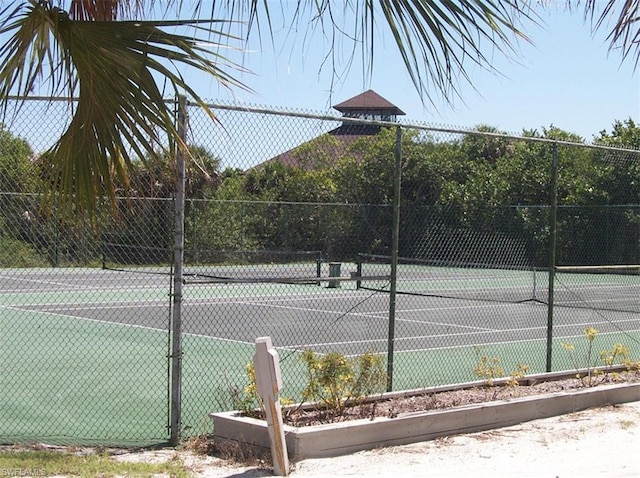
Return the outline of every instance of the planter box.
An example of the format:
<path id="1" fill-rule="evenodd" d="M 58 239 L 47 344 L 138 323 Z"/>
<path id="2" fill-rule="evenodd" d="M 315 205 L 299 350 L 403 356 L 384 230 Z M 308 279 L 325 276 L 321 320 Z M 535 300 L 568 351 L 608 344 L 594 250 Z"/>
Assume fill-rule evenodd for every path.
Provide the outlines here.
<path id="1" fill-rule="evenodd" d="M 289 457 L 294 460 L 336 456 L 385 446 L 400 445 L 430 440 L 440 437 L 486 430 L 510 426 L 536 419 L 551 417 L 606 405 L 640 401 L 640 383 L 620 383 L 557 393 L 496 401 L 447 409 L 420 412 L 402 413 L 394 418 L 378 417 L 374 419 L 363 419 L 303 427 L 284 426 Z M 213 438 L 216 443 L 232 442 L 248 446 L 258 453 L 269 453 L 270 447 L 266 421 L 243 416 L 237 412 L 212 413 L 214 431 Z M 527 381 L 546 379 L 559 374 L 542 374 L 535 377 L 527 377 Z M 377 397 L 382 398 L 411 394 L 410 392 L 397 392 Z M 457 385 L 456 390 L 466 385 Z M 475 382 L 467 387 L 480 384 Z M 442 391 L 446 387 L 437 387 Z"/>

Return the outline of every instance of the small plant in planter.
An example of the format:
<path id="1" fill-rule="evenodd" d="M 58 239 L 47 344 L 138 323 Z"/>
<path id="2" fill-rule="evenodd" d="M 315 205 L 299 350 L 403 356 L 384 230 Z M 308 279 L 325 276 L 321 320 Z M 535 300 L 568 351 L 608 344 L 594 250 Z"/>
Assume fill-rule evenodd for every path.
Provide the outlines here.
<path id="1" fill-rule="evenodd" d="M 331 353 L 320 356 L 311 351 L 306 351 L 302 356 L 307 372 L 307 385 L 303 391 L 303 401 L 317 403 L 326 410 L 325 418 L 331 421 L 343 415 L 345 407 L 359 404 L 364 397 L 384 392 L 386 377 L 381 357 L 374 354 L 368 353 L 359 356 L 354 359 L 350 359 L 341 354 Z"/>
<path id="2" fill-rule="evenodd" d="M 506 378 L 499 359 L 478 354 L 478 361 L 474 369 L 481 381 L 424 389 L 380 394 L 386 383 L 381 359 L 369 354 L 354 359 L 335 354 L 319 355 L 309 352 L 304 355 L 308 378 L 304 390 L 307 403 L 285 408 L 284 429 L 288 456 L 294 459 L 326 457 L 384 446 L 425 441 L 454 434 L 485 430 L 518 424 L 533 419 L 550 417 L 604 405 L 637 401 L 640 396 L 640 366 L 628 358 L 628 350 L 618 344 L 599 355 L 605 367 L 591 367 L 592 387 L 585 386 L 581 379 L 589 376 L 585 370 L 527 375 L 528 367 L 518 364 Z M 211 414 L 214 424 L 214 442 L 219 443 L 234 443 L 264 451 L 270 447 L 266 420 L 252 418 L 257 414 L 248 415 L 232 411 Z M 497 395 L 507 390 L 517 391 L 517 395 L 505 400 L 496 399 Z M 606 370 L 610 380 L 595 381 L 601 370 Z M 252 387 L 248 385 L 242 392 L 251 393 Z M 615 383 L 618 370 L 620 383 Z M 625 365 L 615 365 L 620 359 Z"/>
<path id="3" fill-rule="evenodd" d="M 505 387 L 495 387 L 495 379 L 505 378 L 505 372 L 503 368 L 500 364 L 501 362 L 499 358 L 495 357 L 489 358 L 487 355 L 481 356 L 476 350 L 478 359 L 476 366 L 474 368 L 474 372 L 477 377 L 485 381 L 485 385 L 493 390 L 491 400 L 497 399 L 500 392 L 506 389 L 513 390 L 520 385 L 520 382 L 529 370 L 529 366 L 524 364 L 518 363 L 504 382 Z"/>
<path id="4" fill-rule="evenodd" d="M 264 406 L 258 394 L 257 390 L 255 370 L 253 363 L 250 362 L 246 364 L 245 371 L 247 376 L 248 382 L 242 389 L 230 388 L 231 400 L 234 409 L 240 411 L 245 415 L 257 418 L 264 418 Z"/>
<path id="5" fill-rule="evenodd" d="M 385 393 L 386 377 L 382 356 L 368 353 L 355 357 L 347 357 L 339 353 L 317 354 L 312 351 L 305 351 L 301 356 L 306 372 L 306 382 L 302 391 L 302 400 L 293 406 L 294 400 L 280 397 L 280 404 L 286 406 L 283 412 L 284 423 L 294 426 L 306 426 L 315 424 L 340 422 L 360 418 L 395 417 L 415 404 L 423 406 L 422 410 L 442 409 L 467 404 L 495 401 L 501 398 L 514 398 L 575 388 L 568 375 L 545 378 L 545 391 L 529 390 L 542 383 L 540 378 L 530 379 L 528 365 L 517 363 L 508 375 L 505 370 L 500 359 L 482 353 L 476 348 L 476 362 L 472 372 L 483 382 L 466 384 L 462 387 L 437 387 L 409 392 L 411 397 L 400 404 Z M 563 343 L 564 347 L 569 353 L 576 368 L 575 376 L 580 387 L 594 387 L 600 384 L 638 379 L 623 373 L 627 371 L 640 371 L 640 363 L 630 360 L 628 349 L 619 343 L 610 350 L 603 350 L 599 356 L 603 366 L 598 367 L 594 360 L 598 356 L 593 349 L 598 332 L 595 328 L 587 328 L 584 333 L 588 343 L 585 359 L 589 367 L 580 369 L 573 344 Z M 246 366 L 248 384 L 241 389 L 232 391 L 232 401 L 235 409 L 247 417 L 264 419 L 264 407 L 257 392 L 253 363 Z"/>
<path id="6" fill-rule="evenodd" d="M 305 403 L 314 402 L 324 421 L 331 422 L 342 416 L 346 407 L 362 404 L 363 398 L 384 392 L 386 383 L 386 374 L 381 357 L 369 352 L 351 359 L 336 352 L 318 356 L 312 351 L 307 351 L 301 356 L 306 368 L 307 382 L 302 394 L 303 401 L 296 407 L 286 410 L 286 419 L 297 414 Z M 234 409 L 249 417 L 264 418 L 264 406 L 257 391 L 255 370 L 253 363 L 247 363 L 245 371 L 249 382 L 241 389 L 231 389 L 231 399 Z M 294 404 L 292 399 L 280 397 L 280 403 L 284 406 Z"/>
<path id="7" fill-rule="evenodd" d="M 570 343 L 563 342 L 562 345 L 569 355 L 570 359 L 576 370 L 576 377 L 584 387 L 593 387 L 598 385 L 611 378 L 615 381 L 621 380 L 618 372 L 612 370 L 615 364 L 621 364 L 625 366 L 628 371 L 640 369 L 640 362 L 631 360 L 628 348 L 620 343 L 615 344 L 611 350 L 605 350 L 600 352 L 600 359 L 604 368 L 596 368 L 596 364 L 594 361 L 593 343 L 598 335 L 598 330 L 592 327 L 588 327 L 583 331 L 588 342 L 585 358 L 586 372 L 580 372 L 580 366 L 575 355 L 575 346 Z"/>

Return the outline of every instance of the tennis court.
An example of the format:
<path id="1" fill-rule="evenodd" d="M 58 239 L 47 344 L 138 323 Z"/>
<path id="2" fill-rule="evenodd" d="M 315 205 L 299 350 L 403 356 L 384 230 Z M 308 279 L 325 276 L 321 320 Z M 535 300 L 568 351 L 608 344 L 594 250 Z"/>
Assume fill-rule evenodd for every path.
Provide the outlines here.
<path id="1" fill-rule="evenodd" d="M 122 444 L 125 436 L 135 443 L 161 441 L 167 437 L 170 373 L 171 277 L 164 274 L 77 268 L 4 270 L 0 273 L 3 370 L 3 429 L 1 435 L 9 441 L 27 440 L 59 429 L 52 441 L 109 440 Z M 191 273 L 186 277 L 182 313 L 183 335 L 183 422 L 189 435 L 208 430 L 207 413 L 231 407 L 231 391 L 246 384 L 245 365 L 252 359 L 254 339 L 268 334 L 279 349 L 285 383 L 284 395 L 295 397 L 305 380 L 298 352 L 310 349 L 320 353 L 334 351 L 350 355 L 371 352 L 387 355 L 390 294 L 362 286 L 375 283 L 357 275 L 358 264 L 342 264 L 342 280 L 330 284 L 328 264 L 323 264 L 318 282 L 299 283 L 228 281 L 211 281 L 211 277 L 228 273 L 220 266 L 215 274 Z M 500 358 L 507 371 L 519 363 L 529 364 L 532 371 L 544 371 L 545 363 L 548 307 L 540 298 L 547 295 L 545 272 L 478 270 L 473 272 L 441 268 L 427 273 L 431 296 L 400 293 L 396 299 L 394 355 L 394 389 L 416 388 L 473 380 L 473 369 L 479 354 Z M 556 307 L 554 315 L 554 369 L 572 368 L 560 341 L 575 343 L 578 356 L 584 348 L 584 328 L 598 328 L 597 353 L 619 342 L 629 347 L 636 358 L 639 354 L 640 315 L 637 309 L 640 293 L 637 278 L 619 283 L 601 275 L 580 280 L 580 293 L 590 296 L 586 286 L 600 298 L 624 295 L 636 309 L 608 311 L 592 307 Z M 404 281 L 409 288 L 424 288 L 424 278 Z M 96 437 L 95 430 L 104 429 L 108 422 L 108 436 Z M 454 297 L 455 290 L 471 294 L 467 297 Z M 310 271 L 296 265 L 302 277 Z M 506 294 L 519 300 L 499 300 Z M 310 279 L 318 279 L 311 268 Z M 487 301 L 489 294 L 501 294 Z M 291 276 L 291 267 L 282 276 Z"/>

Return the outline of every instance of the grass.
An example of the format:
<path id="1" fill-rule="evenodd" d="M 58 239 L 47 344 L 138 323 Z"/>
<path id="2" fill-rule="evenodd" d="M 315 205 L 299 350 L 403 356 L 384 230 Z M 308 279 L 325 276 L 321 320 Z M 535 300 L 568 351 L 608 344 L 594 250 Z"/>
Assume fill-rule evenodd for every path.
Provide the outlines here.
<path id="1" fill-rule="evenodd" d="M 115 460 L 112 455 L 105 453 L 92 452 L 88 453 L 74 453 L 72 449 L 64 450 L 13 450 L 9 449 L 0 451 L 0 476 L 59 476 L 92 477 L 99 476 L 104 478 L 111 477 L 131 476 L 140 477 L 151 477 L 160 475 L 178 478 L 187 478 L 191 475 L 180 459 L 176 458 L 163 463 L 123 462 Z"/>

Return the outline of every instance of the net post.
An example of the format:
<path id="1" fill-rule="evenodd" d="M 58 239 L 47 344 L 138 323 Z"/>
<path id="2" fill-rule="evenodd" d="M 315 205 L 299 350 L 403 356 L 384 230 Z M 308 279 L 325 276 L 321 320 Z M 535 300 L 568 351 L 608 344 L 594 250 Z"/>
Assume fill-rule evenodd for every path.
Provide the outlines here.
<path id="1" fill-rule="evenodd" d="M 323 259 L 322 256 L 322 251 L 317 251 L 316 254 L 316 277 L 319 279 L 321 278 L 322 266 Z M 321 281 L 319 280 L 316 283 L 319 287 L 321 285 Z"/>
<path id="2" fill-rule="evenodd" d="M 362 277 L 362 265 L 363 257 L 361 253 L 357 253 L 356 258 L 356 270 L 358 279 L 356 282 L 356 290 L 362 289 L 361 288 L 361 282 L 360 278 Z"/>

